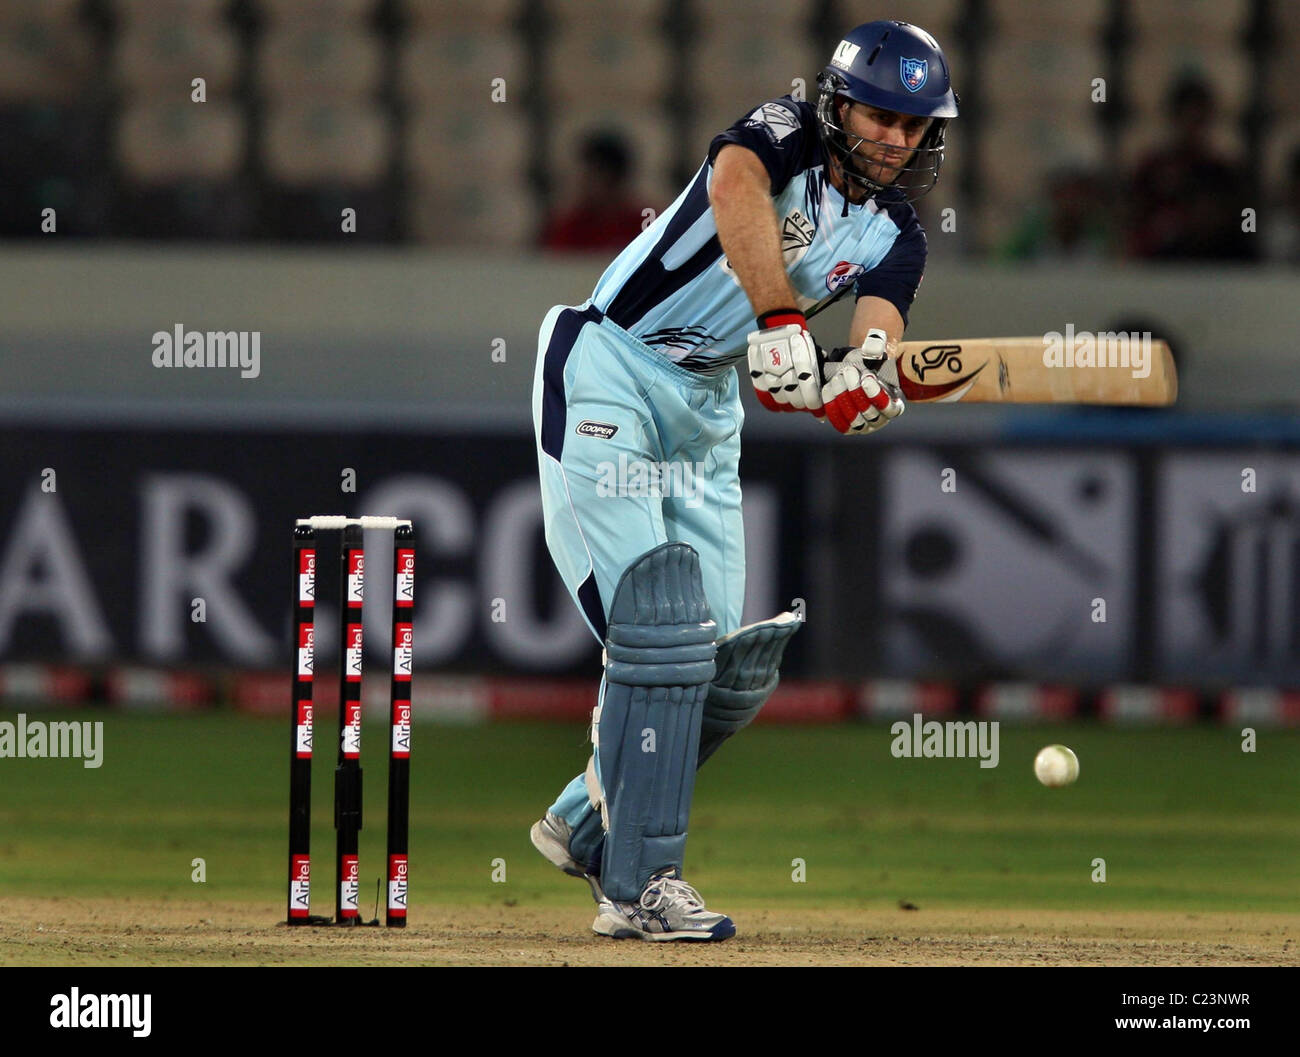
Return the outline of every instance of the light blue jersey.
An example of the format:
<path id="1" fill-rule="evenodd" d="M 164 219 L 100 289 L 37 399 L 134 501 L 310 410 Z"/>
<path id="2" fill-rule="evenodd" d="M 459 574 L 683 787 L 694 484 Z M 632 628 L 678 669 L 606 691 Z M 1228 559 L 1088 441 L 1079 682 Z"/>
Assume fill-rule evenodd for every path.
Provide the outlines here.
<path id="1" fill-rule="evenodd" d="M 786 269 L 799 298 L 798 308 L 810 315 L 847 293 L 879 296 L 895 304 L 905 322 L 925 265 L 926 239 L 914 211 L 901 192 L 886 192 L 860 205 L 848 204 L 827 178 L 825 154 L 812 104 L 785 97 L 765 103 L 712 140 L 707 160 L 674 203 L 615 259 L 598 282 L 590 302 L 621 328 L 685 369 L 704 374 L 719 373 L 746 355 L 746 335 L 756 328 L 752 307 L 720 244 L 708 192 L 715 156 L 726 144 L 740 144 L 755 152 L 768 170 L 783 246 Z"/>

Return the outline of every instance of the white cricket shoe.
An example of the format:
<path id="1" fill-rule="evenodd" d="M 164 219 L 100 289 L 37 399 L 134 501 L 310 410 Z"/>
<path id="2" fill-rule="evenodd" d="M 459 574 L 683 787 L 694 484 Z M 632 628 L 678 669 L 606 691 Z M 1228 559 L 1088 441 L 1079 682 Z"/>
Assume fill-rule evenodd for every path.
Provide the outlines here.
<path id="1" fill-rule="evenodd" d="M 570 854 L 569 845 L 572 829 L 563 818 L 548 811 L 546 815 L 531 827 L 530 838 L 536 849 L 553 864 L 571 876 L 584 878 L 588 875 L 581 865 Z"/>
<path id="2" fill-rule="evenodd" d="M 650 941 L 722 941 L 735 935 L 734 922 L 725 915 L 708 911 L 697 891 L 678 876 L 675 868 L 667 868 L 651 877 L 639 899 L 633 902 L 610 900 L 592 881 L 593 893 L 598 893 L 599 912 L 592 926 L 593 932 L 616 939 L 640 939 Z"/>

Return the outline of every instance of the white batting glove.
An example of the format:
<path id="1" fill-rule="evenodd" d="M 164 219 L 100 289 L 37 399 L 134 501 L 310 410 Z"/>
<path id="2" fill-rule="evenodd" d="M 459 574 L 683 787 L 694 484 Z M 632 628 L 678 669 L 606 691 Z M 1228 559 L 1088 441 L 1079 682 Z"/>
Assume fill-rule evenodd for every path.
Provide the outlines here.
<path id="1" fill-rule="evenodd" d="M 841 361 L 826 363 L 825 368 L 827 380 L 820 393 L 827 421 L 842 434 L 867 434 L 878 430 L 903 412 L 905 403 L 897 382 L 896 365 L 889 359 L 886 348 L 887 336 L 883 330 L 871 329 L 861 347 L 849 350 Z"/>
<path id="2" fill-rule="evenodd" d="M 747 334 L 749 371 L 759 402 L 772 411 L 806 411 L 822 418 L 822 366 L 824 357 L 806 327 L 805 317 L 794 309 L 766 313 L 758 318 L 760 329 Z"/>

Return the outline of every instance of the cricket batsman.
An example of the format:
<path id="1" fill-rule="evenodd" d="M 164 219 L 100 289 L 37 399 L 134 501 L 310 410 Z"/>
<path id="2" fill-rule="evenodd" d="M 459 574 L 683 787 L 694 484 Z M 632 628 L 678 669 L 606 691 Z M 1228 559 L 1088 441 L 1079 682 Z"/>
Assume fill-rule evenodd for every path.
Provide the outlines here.
<path id="1" fill-rule="evenodd" d="M 591 724 L 592 757 L 530 831 L 533 844 L 553 865 L 588 881 L 598 906 L 593 931 L 617 939 L 720 941 L 735 934 L 731 918 L 710 910 L 681 873 L 696 770 L 726 739 L 752 721 L 775 688 L 784 648 L 800 624 L 790 612 L 741 628 L 745 561 L 738 465 L 743 414 L 737 365 L 742 364 L 764 409 L 812 415 L 843 434 L 867 434 L 882 428 L 905 409 L 893 362 L 926 261 L 926 239 L 910 201 L 934 187 L 942 164 L 946 123 L 959 113 L 944 54 L 929 33 L 900 21 L 875 21 L 848 32 L 819 76 L 816 105 L 786 96 L 763 103 L 713 139 L 705 162 L 675 202 L 612 261 L 585 304 L 551 308 L 540 329 L 533 407 L 548 551 L 603 651 L 604 672 Z M 689 500 L 669 489 L 610 489 L 610 467 L 655 468 L 672 482 L 674 467 L 702 468 Z M 808 329 L 808 319 L 851 291 L 856 300 L 847 346 L 825 353 Z"/>

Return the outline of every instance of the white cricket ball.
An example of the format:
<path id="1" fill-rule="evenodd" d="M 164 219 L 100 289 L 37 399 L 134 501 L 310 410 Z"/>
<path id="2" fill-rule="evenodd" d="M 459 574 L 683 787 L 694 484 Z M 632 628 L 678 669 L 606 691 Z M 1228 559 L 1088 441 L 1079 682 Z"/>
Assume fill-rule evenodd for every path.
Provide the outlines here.
<path id="1" fill-rule="evenodd" d="M 1064 745 L 1054 744 L 1042 748 L 1034 759 L 1034 773 L 1041 784 L 1050 787 L 1059 787 L 1073 783 L 1078 777 L 1080 768 L 1078 759 L 1074 752 Z"/>

